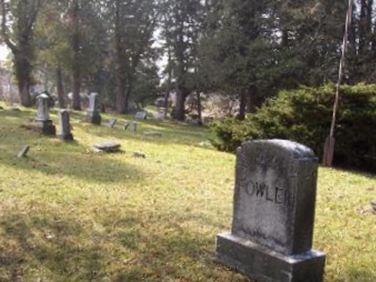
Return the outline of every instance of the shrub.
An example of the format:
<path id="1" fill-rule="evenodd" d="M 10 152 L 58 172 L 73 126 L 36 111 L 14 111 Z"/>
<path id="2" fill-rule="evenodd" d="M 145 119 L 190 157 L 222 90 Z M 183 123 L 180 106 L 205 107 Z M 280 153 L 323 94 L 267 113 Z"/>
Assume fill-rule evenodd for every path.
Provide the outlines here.
<path id="1" fill-rule="evenodd" d="M 253 115 L 249 115 L 245 121 L 241 122 L 234 119 L 228 119 L 212 126 L 216 137 L 212 142 L 219 150 L 233 151 L 244 141 L 248 139 L 269 139 L 276 138 L 293 140 L 311 147 L 318 156 L 322 157 L 325 139 L 328 135 L 332 116 L 332 108 L 334 101 L 335 86 L 331 84 L 318 88 L 303 87 L 293 91 L 281 91 L 277 97 L 270 100 Z M 368 85 L 360 84 L 356 86 L 342 86 L 341 91 L 341 100 L 336 129 L 336 140 L 335 165 L 376 171 L 376 85 Z"/>

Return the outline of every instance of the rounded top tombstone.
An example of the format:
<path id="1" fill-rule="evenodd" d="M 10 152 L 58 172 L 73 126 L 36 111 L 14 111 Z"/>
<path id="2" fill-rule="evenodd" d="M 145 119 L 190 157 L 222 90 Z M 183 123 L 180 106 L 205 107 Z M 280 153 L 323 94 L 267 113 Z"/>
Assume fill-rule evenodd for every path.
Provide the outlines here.
<path id="1" fill-rule="evenodd" d="M 49 101 L 50 97 L 46 94 L 44 93 L 42 94 L 37 96 L 37 121 L 47 121 L 50 119 L 49 110 L 50 104 L 49 106 Z"/>
<path id="2" fill-rule="evenodd" d="M 233 234 L 284 254 L 289 255 L 295 253 L 300 253 L 311 250 L 312 242 L 318 161 L 312 150 L 300 144 L 284 140 L 261 140 L 244 143 L 237 151 L 236 184 L 233 229 Z"/>

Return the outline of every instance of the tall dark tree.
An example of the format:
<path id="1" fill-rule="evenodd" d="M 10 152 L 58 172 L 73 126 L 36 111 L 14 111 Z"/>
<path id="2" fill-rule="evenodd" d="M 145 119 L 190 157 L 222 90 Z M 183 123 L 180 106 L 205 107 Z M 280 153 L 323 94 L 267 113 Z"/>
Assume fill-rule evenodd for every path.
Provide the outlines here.
<path id="1" fill-rule="evenodd" d="M 108 2 L 108 10 L 112 36 L 115 71 L 116 91 L 116 109 L 118 113 L 128 113 L 131 94 L 134 89 L 136 77 L 137 69 L 150 51 L 153 41 L 153 33 L 156 27 L 157 19 L 156 2 L 148 0 L 133 1 L 123 0 L 114 0 Z"/>
<path id="2" fill-rule="evenodd" d="M 176 98 L 176 103 L 173 116 L 176 120 L 185 121 L 185 109 L 186 99 L 192 90 L 192 85 L 188 82 L 194 73 L 195 50 L 195 46 L 198 42 L 197 38 L 200 31 L 201 23 L 202 19 L 203 5 L 202 1 L 196 0 L 165 0 L 161 6 L 163 10 L 164 15 L 162 23 L 167 50 L 170 52 L 170 63 L 168 67 L 173 66 L 173 76 Z"/>
<path id="3" fill-rule="evenodd" d="M 1 31 L 3 40 L 11 51 L 12 51 L 15 74 L 17 80 L 21 104 L 26 107 L 32 106 L 32 101 L 30 91 L 33 84 L 33 79 L 32 74 L 35 58 L 34 29 L 39 11 L 42 4 L 42 0 L 20 0 L 10 1 L 0 0 L 2 14 L 1 15 L 2 19 L 1 26 Z M 10 17 L 12 20 L 8 21 Z"/>

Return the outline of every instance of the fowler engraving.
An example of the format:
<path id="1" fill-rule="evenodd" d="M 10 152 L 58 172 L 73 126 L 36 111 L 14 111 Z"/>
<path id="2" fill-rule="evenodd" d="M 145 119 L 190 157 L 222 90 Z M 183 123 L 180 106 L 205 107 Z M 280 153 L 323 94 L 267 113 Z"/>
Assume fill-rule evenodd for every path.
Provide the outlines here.
<path id="1" fill-rule="evenodd" d="M 282 205 L 286 207 L 291 207 L 293 203 L 293 196 L 290 191 L 284 188 L 276 186 L 269 186 L 268 184 L 261 182 L 254 182 L 250 181 L 248 185 L 246 186 L 245 190 L 249 196 L 254 197 L 258 199 L 273 203 L 277 205 Z"/>

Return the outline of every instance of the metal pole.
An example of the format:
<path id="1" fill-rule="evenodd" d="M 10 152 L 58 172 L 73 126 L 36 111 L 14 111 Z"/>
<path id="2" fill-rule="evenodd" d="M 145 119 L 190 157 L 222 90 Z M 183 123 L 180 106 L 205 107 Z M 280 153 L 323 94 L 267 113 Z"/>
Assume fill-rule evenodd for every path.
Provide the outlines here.
<path id="1" fill-rule="evenodd" d="M 338 79 L 336 86 L 336 91 L 334 104 L 333 109 L 333 113 L 330 131 L 330 133 L 326 141 L 324 150 L 323 165 L 328 167 L 332 167 L 333 163 L 334 156 L 335 142 L 335 131 L 337 120 L 337 115 L 339 106 L 340 94 L 340 87 L 342 83 L 343 79 L 344 70 L 346 62 L 346 55 L 348 44 L 348 37 L 350 25 L 351 25 L 352 17 L 353 0 L 348 0 L 348 9 L 346 17 L 345 29 L 342 46 L 340 64 L 339 66 Z"/>

